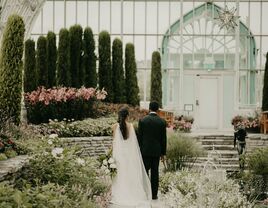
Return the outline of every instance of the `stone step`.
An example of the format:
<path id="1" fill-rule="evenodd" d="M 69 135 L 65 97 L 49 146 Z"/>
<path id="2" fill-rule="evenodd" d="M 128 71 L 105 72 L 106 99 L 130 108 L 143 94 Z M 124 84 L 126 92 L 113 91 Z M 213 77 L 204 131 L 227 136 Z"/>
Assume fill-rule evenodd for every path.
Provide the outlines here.
<path id="1" fill-rule="evenodd" d="M 228 158 L 215 157 L 215 158 L 202 157 L 198 157 L 196 161 L 194 162 L 199 163 L 203 163 L 209 161 L 219 164 L 238 164 L 239 160 L 238 157 Z"/>
<path id="2" fill-rule="evenodd" d="M 204 162 L 206 163 L 196 163 L 192 164 L 192 163 L 187 164 L 189 167 L 201 169 L 209 169 L 207 168 L 216 169 L 233 170 L 238 170 L 239 168 L 239 164 L 217 164 L 209 162 Z"/>
<path id="3" fill-rule="evenodd" d="M 231 140 L 219 139 L 215 140 L 209 139 L 204 139 L 200 141 L 202 145 L 233 145 L 233 139 Z"/>
<path id="4" fill-rule="evenodd" d="M 209 150 L 207 151 L 208 155 L 215 155 L 222 158 L 230 158 L 237 157 L 238 154 L 237 151 L 233 150 L 234 151 L 228 150 Z"/>
<path id="5" fill-rule="evenodd" d="M 231 150 L 229 151 L 233 150 L 236 150 L 233 145 L 202 145 L 202 147 L 206 150 Z"/>

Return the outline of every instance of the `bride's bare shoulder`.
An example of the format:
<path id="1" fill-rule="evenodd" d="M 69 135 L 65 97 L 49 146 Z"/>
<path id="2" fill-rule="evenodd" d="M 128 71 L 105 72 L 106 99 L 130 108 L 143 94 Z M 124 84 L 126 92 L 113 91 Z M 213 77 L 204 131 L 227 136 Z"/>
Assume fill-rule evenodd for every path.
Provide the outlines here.
<path id="1" fill-rule="evenodd" d="M 112 129 L 114 131 L 118 125 L 118 123 L 114 123 L 116 124 L 113 124 Z"/>

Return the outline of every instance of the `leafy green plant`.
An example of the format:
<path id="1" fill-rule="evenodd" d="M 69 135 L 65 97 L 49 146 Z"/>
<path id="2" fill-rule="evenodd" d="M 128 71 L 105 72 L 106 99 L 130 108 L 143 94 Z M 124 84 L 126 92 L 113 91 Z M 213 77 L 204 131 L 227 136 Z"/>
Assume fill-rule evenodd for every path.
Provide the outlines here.
<path id="1" fill-rule="evenodd" d="M 85 75 L 85 87 L 93 87 L 93 88 L 97 87 L 97 80 L 96 63 L 95 46 L 95 42 L 92 30 L 88 27 L 86 27 L 84 31 L 83 46 L 83 52 L 84 50 L 83 57 L 83 64 Z"/>
<path id="2" fill-rule="evenodd" d="M 82 64 L 82 38 L 83 30 L 81 26 L 79 25 L 73 25 L 75 26 L 71 26 L 69 30 L 70 40 L 70 67 L 71 71 L 72 87 L 76 87 L 77 88 L 81 87 L 84 83 L 84 74 Z"/>
<path id="3" fill-rule="evenodd" d="M 56 38 L 56 34 L 50 31 L 47 34 L 47 57 L 48 75 L 48 85 L 46 85 L 50 88 L 56 86 L 56 65 L 57 55 Z"/>
<path id="4" fill-rule="evenodd" d="M 159 104 L 161 108 L 162 106 L 162 83 L 161 64 L 161 57 L 159 52 L 158 51 L 154 51 L 152 55 L 151 72 L 151 81 L 150 96 L 150 100 L 153 101 L 157 101 Z"/>
<path id="5" fill-rule="evenodd" d="M 177 172 L 169 172 L 165 174 L 160 177 L 160 189 L 161 193 L 165 194 L 165 204 L 171 207 L 189 207 L 196 208 L 203 207 L 228 208 L 226 207 L 239 208 L 241 207 L 246 208 L 252 208 L 254 204 L 247 201 L 246 197 L 240 193 L 240 188 L 238 184 L 233 180 L 226 178 L 224 171 L 212 170 L 202 172 L 198 172 L 191 170 L 181 170 Z"/>
<path id="6" fill-rule="evenodd" d="M 3 37 L 1 46 L 0 61 L 0 110 L 6 113 L 8 119 L 12 118 L 16 124 L 19 124 L 20 120 L 21 105 L 22 91 L 22 66 L 23 46 L 24 40 L 25 26 L 23 20 L 20 16 L 16 15 L 12 15 L 8 18 L 5 29 L 3 33 Z"/>
<path id="7" fill-rule="evenodd" d="M 131 43 L 127 43 L 125 49 L 125 79 L 127 80 L 126 89 L 126 93 L 127 103 L 134 106 L 139 106 L 140 99 L 139 96 L 139 89 L 137 79 L 137 69 L 135 57 L 135 52 L 134 45 Z"/>
<path id="8" fill-rule="evenodd" d="M 36 61 L 36 65 L 38 80 L 37 86 L 42 86 L 47 87 L 48 85 L 48 73 L 47 56 L 47 41 L 46 37 L 42 36 L 40 36 L 37 41 L 37 52 Z"/>
<path id="9" fill-rule="evenodd" d="M 252 173 L 256 176 L 252 178 L 253 186 L 255 188 L 254 183 L 257 183 L 257 187 L 262 187 L 261 193 L 262 192 L 261 197 L 265 197 L 265 193 L 268 192 L 268 147 L 264 148 L 258 148 L 253 151 L 247 158 L 246 162 L 251 173 Z M 267 198 L 267 193 L 266 196 Z"/>
<path id="10" fill-rule="evenodd" d="M 58 47 L 57 66 L 57 85 L 60 86 L 70 87 L 71 85 L 71 81 L 70 62 L 70 40 L 69 31 L 66 29 L 61 29 L 59 33 L 59 43 Z"/>
<path id="11" fill-rule="evenodd" d="M 111 61 L 111 45 L 110 34 L 106 31 L 101 31 L 99 35 L 99 49 L 98 47 L 99 53 L 99 87 L 100 89 L 104 88 L 107 91 L 108 95 L 106 99 L 106 101 L 111 102 L 113 102 L 113 95 L 114 97 L 113 88 L 112 74 Z"/>
<path id="12" fill-rule="evenodd" d="M 30 92 L 37 89 L 37 74 L 36 69 L 35 44 L 34 40 L 30 39 L 28 39 L 25 43 L 24 63 L 24 92 Z"/>
<path id="13" fill-rule="evenodd" d="M 173 171 L 179 170 L 187 166 L 187 162 L 189 164 L 194 162 L 199 155 L 200 157 L 203 153 L 203 150 L 201 146 L 194 139 L 178 134 L 169 134 L 168 136 L 167 151 L 167 165 L 168 170 Z"/>
<path id="14" fill-rule="evenodd" d="M 38 128 L 43 130 L 40 133 L 46 134 L 48 132 L 52 133 L 52 132 L 57 134 L 61 137 L 79 137 L 100 136 L 111 136 L 112 134 L 112 125 L 117 122 L 116 121 L 117 117 L 102 117 L 104 118 L 92 119 L 87 119 L 80 121 L 76 121 L 72 122 L 67 120 L 59 122 L 57 121 L 50 121 L 49 124 L 43 124 L 41 128 L 37 127 Z"/>
<path id="15" fill-rule="evenodd" d="M 263 90 L 262 105 L 262 109 L 263 111 L 267 111 L 268 109 L 268 51 L 266 54 L 265 72 L 264 75 L 264 81 Z"/>
<path id="16" fill-rule="evenodd" d="M 123 53 L 122 42 L 120 39 L 116 38 L 115 40 L 114 38 L 112 49 L 112 68 L 113 76 L 112 74 L 113 79 L 114 97 L 114 103 L 124 103 L 126 102 L 125 91 L 125 86 L 126 86 L 124 73 L 123 64 Z"/>
<path id="17" fill-rule="evenodd" d="M 70 208 L 93 208 L 97 206 L 91 199 L 87 198 L 87 193 L 83 193 L 82 190 L 75 190 L 77 191 L 72 197 L 68 194 L 66 186 L 61 186 L 56 184 L 50 183 L 44 185 L 40 185 L 32 186 L 30 184 L 26 184 L 21 190 L 11 186 L 5 183 L 0 183 L 0 199 L 5 199 L 0 201 L 0 208 L 15 207 L 35 208 L 44 207 L 55 208 L 59 207 Z"/>

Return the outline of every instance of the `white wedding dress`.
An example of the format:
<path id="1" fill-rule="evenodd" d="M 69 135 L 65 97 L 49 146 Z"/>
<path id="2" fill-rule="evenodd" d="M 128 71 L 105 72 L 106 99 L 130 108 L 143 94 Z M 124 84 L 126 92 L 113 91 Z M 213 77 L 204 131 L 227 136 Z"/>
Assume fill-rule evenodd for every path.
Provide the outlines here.
<path id="1" fill-rule="evenodd" d="M 132 207 L 139 208 L 151 208 L 151 199 L 152 195 L 150 182 L 144 166 L 138 143 L 134 128 L 131 123 L 129 131 L 129 138 L 124 140 L 118 124 L 116 128 L 114 136 L 113 145 L 113 156 L 116 162 L 117 168 L 117 174 L 113 180 L 112 189 L 112 194 L 111 207 L 126 208 Z"/>

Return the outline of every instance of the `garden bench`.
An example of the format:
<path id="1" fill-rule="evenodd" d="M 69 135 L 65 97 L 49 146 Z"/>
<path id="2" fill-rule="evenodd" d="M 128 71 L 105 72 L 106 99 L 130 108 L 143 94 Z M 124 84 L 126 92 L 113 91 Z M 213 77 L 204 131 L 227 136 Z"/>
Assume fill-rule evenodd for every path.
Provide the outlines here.
<path id="1" fill-rule="evenodd" d="M 268 130 L 268 111 L 263 111 L 261 114 L 260 125 L 260 129 L 262 134 L 263 132 L 265 135 Z"/>
<path id="2" fill-rule="evenodd" d="M 168 127 L 172 126 L 174 121 L 174 113 L 170 111 L 167 111 L 160 109 L 158 112 L 159 117 L 164 118 L 162 119 L 166 120 L 167 124 Z"/>

